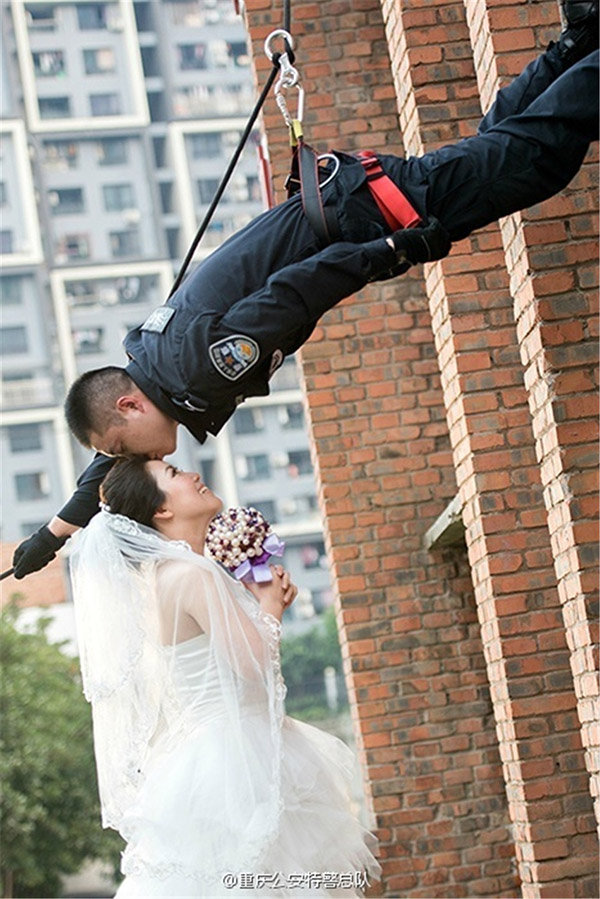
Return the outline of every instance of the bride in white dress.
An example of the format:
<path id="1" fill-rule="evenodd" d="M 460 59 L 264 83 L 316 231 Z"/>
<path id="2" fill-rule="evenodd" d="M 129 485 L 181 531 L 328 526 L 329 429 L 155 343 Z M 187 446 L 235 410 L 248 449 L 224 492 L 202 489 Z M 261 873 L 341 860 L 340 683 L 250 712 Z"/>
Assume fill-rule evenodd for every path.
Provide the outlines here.
<path id="1" fill-rule="evenodd" d="M 280 617 L 298 592 L 281 566 L 273 566 L 273 582 L 246 587 L 203 554 L 207 527 L 223 504 L 194 474 L 181 472 L 160 460 L 129 459 L 117 462 L 103 483 L 104 508 L 84 530 L 70 559 L 84 690 L 92 704 L 95 749 L 104 826 L 116 828 L 127 842 L 121 867 L 125 877 L 116 897 L 175 897 L 363 895 L 362 885 L 379 876 L 374 837 L 362 827 L 350 810 L 349 787 L 354 761 L 351 751 L 337 738 L 285 715 L 279 655 Z"/>

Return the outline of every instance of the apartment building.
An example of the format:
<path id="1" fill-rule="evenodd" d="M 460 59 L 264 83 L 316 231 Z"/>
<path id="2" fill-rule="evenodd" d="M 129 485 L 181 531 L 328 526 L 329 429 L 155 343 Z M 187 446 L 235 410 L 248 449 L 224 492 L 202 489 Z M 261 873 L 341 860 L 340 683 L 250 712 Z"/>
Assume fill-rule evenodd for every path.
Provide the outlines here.
<path id="1" fill-rule="evenodd" d="M 254 98 L 245 31 L 232 0 L 108 0 L 101 2 L 62 0 L 14 0 L 2 4 L 1 152 L 0 199 L 2 403 L 1 426 L 3 503 L 2 540 L 19 540 L 48 520 L 72 490 L 75 478 L 90 456 L 68 436 L 60 407 L 67 387 L 80 371 L 124 361 L 121 342 L 126 332 L 163 301 L 241 133 Z M 273 379 L 271 396 L 245 402 L 220 435 L 201 446 L 182 432 L 175 462 L 199 469 L 228 505 L 251 504 L 261 509 L 288 545 L 285 559 L 301 589 L 294 615 L 308 619 L 332 601 L 296 364 L 289 358 Z M 200 259 L 263 209 L 256 136 L 252 137 L 198 252 Z"/>

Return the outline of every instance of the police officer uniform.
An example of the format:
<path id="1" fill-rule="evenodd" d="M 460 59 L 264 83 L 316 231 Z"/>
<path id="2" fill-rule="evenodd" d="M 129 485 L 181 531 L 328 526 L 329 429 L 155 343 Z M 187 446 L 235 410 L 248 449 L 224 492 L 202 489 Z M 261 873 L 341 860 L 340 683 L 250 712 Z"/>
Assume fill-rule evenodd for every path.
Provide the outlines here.
<path id="1" fill-rule="evenodd" d="M 309 337 L 320 317 L 339 301 L 372 281 L 396 275 L 405 269 L 384 238 L 390 231 L 370 195 L 365 169 L 355 157 L 339 153 L 340 172 L 323 190 L 323 206 L 335 210 L 340 239 L 322 250 L 304 215 L 298 196 L 257 217 L 196 267 L 166 304 L 154 312 L 145 323 L 130 332 L 123 343 L 130 359 L 125 369 L 140 389 L 165 413 L 182 424 L 201 442 L 219 431 L 245 397 L 269 393 L 268 380 L 286 356 L 299 348 Z M 378 156 L 384 169 L 424 221 L 435 215 L 455 241 L 501 217 L 546 199 L 563 188 L 579 169 L 590 142 L 598 136 L 598 51 L 568 67 L 556 44 L 531 63 L 515 81 L 501 91 L 482 123 L 476 136 L 418 157 Z M 97 510 L 97 488 L 113 460 L 98 455 L 78 481 L 78 490 L 58 515 L 71 524 L 84 525 Z"/>

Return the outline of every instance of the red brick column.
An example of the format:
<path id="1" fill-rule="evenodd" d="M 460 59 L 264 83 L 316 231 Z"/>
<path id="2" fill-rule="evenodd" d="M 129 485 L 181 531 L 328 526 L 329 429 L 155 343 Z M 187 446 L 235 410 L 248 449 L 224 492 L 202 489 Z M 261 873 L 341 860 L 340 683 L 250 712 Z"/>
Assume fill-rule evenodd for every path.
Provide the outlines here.
<path id="1" fill-rule="evenodd" d="M 569 647 L 583 743 L 594 796 L 600 796 L 600 730 L 598 726 L 598 677 L 592 646 L 597 645 L 598 553 L 598 447 L 597 344 L 598 330 L 598 201 L 594 185 L 597 166 L 597 145 L 588 163 L 562 195 L 536 209 L 512 216 L 501 222 L 501 231 L 514 302 L 518 337 L 532 419 L 557 580 Z M 484 110 L 491 104 L 496 88 L 515 72 L 514 48 L 531 49 L 538 31 L 543 42 L 555 35 L 557 3 L 546 2 L 533 9 L 503 9 L 465 3 L 471 34 L 479 36 L 475 44 L 475 61 Z M 600 823 L 600 805 L 595 810 Z"/>
<path id="2" fill-rule="evenodd" d="M 514 857 L 488 684 L 469 570 L 464 549 L 431 554 L 424 548 L 423 535 L 456 493 L 456 483 L 429 312 L 420 272 L 411 277 L 370 289 L 330 310 L 301 354 L 329 554 L 338 595 L 338 616 L 353 714 L 381 846 L 385 894 L 392 896 L 516 896 Z M 374 147 L 402 153 L 394 89 L 379 0 L 323 0 L 319 3 L 294 2 L 292 32 L 298 39 L 298 60 L 308 92 L 305 124 L 309 141 L 320 149 Z M 269 68 L 262 55 L 262 42 L 272 28 L 281 25 L 281 6 L 276 0 L 249 0 L 247 10 L 257 69 L 263 81 Z M 290 154 L 279 112 L 271 101 L 264 116 L 278 188 Z"/>
<path id="3" fill-rule="evenodd" d="M 469 552 L 520 871 L 525 896 L 595 896 L 596 849 L 592 837 L 591 808 L 580 729 L 575 714 L 576 703 L 568 651 L 574 644 L 567 617 L 563 620 L 553 567 L 574 586 L 557 554 L 557 539 L 548 532 L 541 483 L 518 350 L 519 340 L 512 324 L 512 303 L 499 232 L 493 227 L 458 246 L 448 260 L 429 268 L 426 280 L 459 489 L 463 502 Z M 487 4 L 466 1 L 470 28 L 468 33 L 462 3 L 384 0 L 383 6 L 407 152 L 418 153 L 470 131 L 474 77 L 468 37 L 477 49 L 481 90 L 494 87 L 482 62 L 494 60 L 489 39 L 483 52 L 480 20 Z M 511 62 L 518 69 L 532 54 L 535 24 L 549 20 L 544 4 L 493 3 L 500 34 L 490 29 L 499 46 L 512 49 Z M 576 663 L 589 665 L 589 637 L 581 622 L 582 607 L 579 603 L 577 625 L 582 647 Z M 590 368 L 590 355 L 573 348 L 572 365 Z M 583 722 L 589 724 L 592 713 L 584 697 Z M 515 22 L 520 21 L 524 34 L 515 33 Z M 586 690 L 593 691 L 592 681 L 585 679 Z M 530 43 L 528 55 L 517 51 Z"/>

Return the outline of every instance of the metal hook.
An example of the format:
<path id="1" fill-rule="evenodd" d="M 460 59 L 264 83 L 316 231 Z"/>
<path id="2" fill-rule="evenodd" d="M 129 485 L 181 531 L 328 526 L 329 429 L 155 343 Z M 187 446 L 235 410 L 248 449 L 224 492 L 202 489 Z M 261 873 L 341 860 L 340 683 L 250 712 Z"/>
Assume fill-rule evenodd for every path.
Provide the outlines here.
<path id="1" fill-rule="evenodd" d="M 326 159 L 330 159 L 334 161 L 335 165 L 333 170 L 329 176 L 319 185 L 321 189 L 333 180 L 337 174 L 339 170 L 340 166 L 340 161 L 338 157 L 333 153 L 325 153 L 317 156 L 317 161 L 320 162 Z"/>
<path id="2" fill-rule="evenodd" d="M 275 99 L 286 124 L 291 128 L 293 118 L 299 122 L 302 123 L 304 108 L 304 90 L 301 85 L 297 84 L 296 85 L 298 92 L 298 97 L 297 112 L 295 117 L 292 117 L 288 109 L 285 97 L 281 92 L 281 86 L 276 86 L 275 91 Z"/>
<path id="3" fill-rule="evenodd" d="M 279 37 L 282 37 L 292 51 L 294 48 L 294 42 L 290 33 L 283 29 L 276 29 L 267 36 L 264 43 L 264 52 L 272 63 L 273 61 L 274 52 L 271 49 L 271 44 L 273 40 Z"/>
<path id="4" fill-rule="evenodd" d="M 289 51 L 293 51 L 294 43 L 290 33 L 283 29 L 276 29 L 267 36 L 264 45 L 265 52 L 270 61 L 274 61 L 275 54 L 272 48 L 273 41 L 277 38 L 283 38 L 285 49 L 279 56 L 277 60 L 280 70 L 280 74 L 274 88 L 276 102 L 287 126 L 291 128 L 293 121 L 302 122 L 304 110 L 304 90 L 300 83 L 300 75 L 298 71 L 290 62 Z M 294 87 L 298 88 L 298 95 L 297 112 L 295 118 L 290 114 L 285 97 L 281 91 Z"/>

